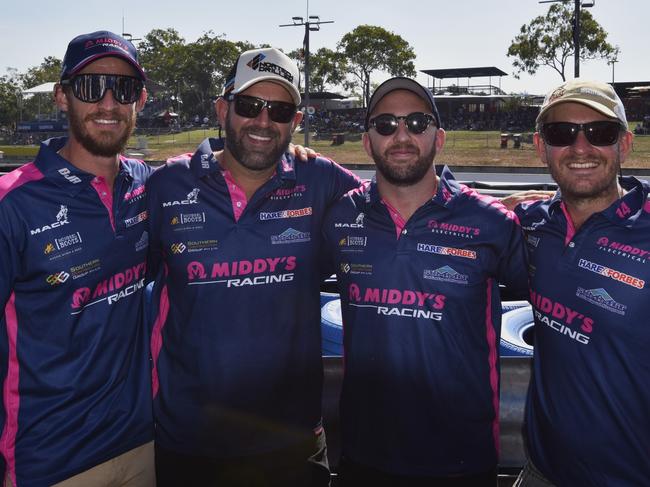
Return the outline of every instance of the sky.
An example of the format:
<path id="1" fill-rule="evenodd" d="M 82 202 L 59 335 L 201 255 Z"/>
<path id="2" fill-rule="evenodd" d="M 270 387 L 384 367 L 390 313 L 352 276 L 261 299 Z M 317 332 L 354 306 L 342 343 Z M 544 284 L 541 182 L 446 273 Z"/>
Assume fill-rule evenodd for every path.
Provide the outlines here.
<path id="1" fill-rule="evenodd" d="M 517 80 L 513 75 L 512 59 L 506 56 L 508 47 L 523 25 L 547 11 L 549 4 L 540 4 L 538 0 L 328 0 L 250 0 L 246 1 L 202 0 L 139 0 L 135 2 L 84 0 L 35 0 L 25 3 L 14 0 L 0 0 L 0 76 L 12 67 L 21 72 L 32 66 L 39 65 L 46 56 L 63 57 L 68 42 L 78 34 L 101 30 L 131 33 L 134 38 L 142 37 L 155 28 L 174 27 L 187 42 L 192 42 L 209 30 L 233 41 L 246 40 L 255 44 L 267 43 L 288 52 L 301 46 L 305 27 L 278 27 L 296 16 L 318 15 L 321 21 L 335 21 L 310 34 L 310 52 L 322 47 L 334 49 L 341 38 L 360 24 L 378 25 L 403 37 L 415 49 L 417 80 L 430 87 L 433 80 L 419 70 L 467 67 L 494 66 L 509 74 L 501 78 L 500 87 L 508 93 L 544 94 L 562 81 L 553 69 L 542 67 L 535 76 L 523 75 Z M 650 16 L 650 0 L 596 0 L 591 13 L 609 34 L 607 41 L 620 47 L 619 62 L 614 65 L 615 81 L 650 81 L 650 52 L 648 40 L 648 20 Z M 581 77 L 612 81 L 612 67 L 602 60 L 581 63 Z M 374 73 L 372 82 L 381 82 L 389 76 L 384 73 Z M 475 78 L 470 84 L 488 84 L 488 78 Z M 567 73 L 573 76 L 573 58 Z M 492 84 L 499 87 L 499 78 L 492 78 Z M 460 79 L 461 86 L 468 82 Z"/>

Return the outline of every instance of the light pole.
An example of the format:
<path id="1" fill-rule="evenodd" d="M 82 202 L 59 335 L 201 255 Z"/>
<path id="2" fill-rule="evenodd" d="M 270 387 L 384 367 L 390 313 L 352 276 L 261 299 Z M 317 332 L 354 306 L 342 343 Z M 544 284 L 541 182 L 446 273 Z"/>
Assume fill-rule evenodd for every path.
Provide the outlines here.
<path id="1" fill-rule="evenodd" d="M 574 46 L 574 78 L 580 78 L 580 35 L 581 25 L 580 20 L 581 12 L 581 8 L 589 8 L 595 6 L 595 0 L 574 0 L 573 36 Z M 570 0 L 540 0 L 539 3 L 565 3 Z"/>
<path id="2" fill-rule="evenodd" d="M 306 148 L 310 145 L 309 124 L 309 115 L 308 111 L 310 107 L 309 88 L 310 90 L 309 77 L 309 59 L 310 55 L 309 50 L 309 31 L 320 31 L 320 24 L 333 23 L 335 21 L 321 21 L 318 16 L 308 15 L 307 17 L 307 21 L 302 17 L 292 17 L 293 24 L 283 24 L 278 27 L 282 27 L 305 26 L 305 35 L 303 40 L 304 60 L 304 70 L 305 86 L 304 84 L 305 96 L 304 102 L 305 110 L 304 124 L 305 130 L 305 134 L 304 143 Z"/>

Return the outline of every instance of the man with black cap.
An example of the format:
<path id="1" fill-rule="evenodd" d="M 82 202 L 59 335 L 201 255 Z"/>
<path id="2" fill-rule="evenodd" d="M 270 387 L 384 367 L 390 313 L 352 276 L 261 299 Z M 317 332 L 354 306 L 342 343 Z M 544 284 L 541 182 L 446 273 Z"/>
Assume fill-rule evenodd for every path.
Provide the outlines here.
<path id="1" fill-rule="evenodd" d="M 535 355 L 525 417 L 525 432 L 529 462 L 515 485 L 521 487 L 576 486 L 633 486 L 650 485 L 650 306 L 647 289 L 650 278 L 650 206 L 648 202 L 649 184 L 631 177 L 618 177 L 622 164 L 633 146 L 622 102 L 610 84 L 576 78 L 562 84 L 547 94 L 538 117 L 534 141 L 539 155 L 560 188 L 551 199 L 521 205 L 515 209 L 525 230 L 530 259 L 531 298 L 535 321 Z"/>
<path id="2" fill-rule="evenodd" d="M 392 78 L 377 87 L 369 103 L 363 145 L 378 167 L 375 180 L 360 189 L 350 192 L 329 211 L 324 222 L 325 247 L 332 257 L 341 289 L 345 364 L 341 404 L 342 456 L 339 474 L 343 486 L 495 486 L 499 439 L 499 336 L 501 315 L 499 281 L 524 297 L 528 290 L 522 233 L 514 215 L 492 198 L 485 197 L 456 182 L 448 168 L 434 168 L 434 156 L 444 146 L 445 135 L 431 92 L 412 79 Z"/>
<path id="3" fill-rule="evenodd" d="M 215 105 L 219 122 L 226 131 L 225 141 L 207 138 L 193 154 L 177 158 L 155 173 L 149 181 L 152 268 L 163 261 L 153 294 L 158 311 L 152 336 L 154 409 L 156 424 L 156 460 L 159 485 L 246 486 L 329 486 L 329 475 L 321 417 L 322 370 L 320 332 L 319 253 L 321 223 L 326 209 L 348 190 L 359 185 L 358 179 L 328 159 L 318 158 L 302 163 L 286 152 L 292 133 L 301 121 L 298 71 L 294 62 L 275 48 L 250 50 L 241 54 L 227 79 L 222 96 Z"/>
<path id="4" fill-rule="evenodd" d="M 141 162 L 120 156 L 146 98 L 145 76 L 132 43 L 110 32 L 100 31 L 75 37 L 66 50 L 60 82 L 55 87 L 55 102 L 69 117 L 69 136 L 44 141 L 35 160 L 0 178 L 0 289 L 1 327 L 0 350 L 4 405 L 0 450 L 6 463 L 5 484 L 17 487 L 50 485 L 73 486 L 152 486 L 155 482 L 151 404 L 150 371 L 145 333 L 142 323 L 142 300 L 148 236 L 146 231 L 145 182 L 152 170 Z"/>

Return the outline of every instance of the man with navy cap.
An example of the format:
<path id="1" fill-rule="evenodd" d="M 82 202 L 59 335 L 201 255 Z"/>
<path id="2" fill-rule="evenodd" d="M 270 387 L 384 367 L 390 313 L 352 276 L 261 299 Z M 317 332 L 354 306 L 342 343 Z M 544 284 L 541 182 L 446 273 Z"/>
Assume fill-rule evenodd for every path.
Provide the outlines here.
<path id="1" fill-rule="evenodd" d="M 154 410 L 156 422 L 156 460 L 159 485 L 244 486 L 329 486 L 329 474 L 321 416 L 321 399 L 323 376 L 320 342 L 319 261 L 320 231 L 324 210 L 348 190 L 359 185 L 358 179 L 332 161 L 318 157 L 302 163 L 286 151 L 292 134 L 301 120 L 298 70 L 294 62 L 275 48 L 242 52 L 229 75 L 216 107 L 219 123 L 227 130 L 225 141 L 207 138 L 194 153 L 179 157 L 155 173 L 148 183 L 152 259 L 164 261 L 154 289 L 158 310 L 152 337 Z"/>
<path id="2" fill-rule="evenodd" d="M 377 87 L 369 103 L 363 145 L 378 167 L 375 180 L 348 194 L 327 212 L 323 225 L 324 247 L 331 256 L 341 289 L 345 365 L 341 403 L 342 456 L 339 473 L 343 486 L 495 486 L 499 446 L 499 338 L 501 311 L 498 283 L 504 283 L 516 294 L 527 295 L 527 278 L 522 234 L 516 218 L 497 201 L 458 184 L 447 167 L 434 168 L 434 157 L 444 147 L 445 135 L 431 91 L 410 78 L 392 78 Z"/>
<path id="3" fill-rule="evenodd" d="M 148 235 L 146 230 L 145 183 L 152 170 L 146 164 L 120 155 L 135 125 L 136 114 L 146 102 L 145 75 L 133 44 L 114 33 L 101 31 L 75 37 L 67 47 L 60 80 L 54 92 L 57 107 L 68 114 L 69 136 L 44 141 L 35 160 L 0 178 L 0 330 L 0 370 L 3 386 L 3 423 L 0 450 L 6 463 L 5 484 L 17 487 L 50 485 L 73 486 L 151 486 L 155 484 L 149 355 L 143 322 L 143 293 Z"/>

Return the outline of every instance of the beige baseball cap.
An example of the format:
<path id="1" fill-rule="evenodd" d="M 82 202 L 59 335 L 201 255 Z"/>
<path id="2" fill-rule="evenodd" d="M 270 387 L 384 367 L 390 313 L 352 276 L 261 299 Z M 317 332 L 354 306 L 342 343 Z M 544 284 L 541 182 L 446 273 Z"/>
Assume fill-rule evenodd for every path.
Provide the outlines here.
<path id="1" fill-rule="evenodd" d="M 562 103 L 566 103 L 570 102 L 583 104 L 599 112 L 608 117 L 618 119 L 627 129 L 628 125 L 623 104 L 611 85 L 605 83 L 577 78 L 564 83 L 547 94 L 542 105 L 539 115 L 537 116 L 536 123 L 540 122 L 551 108 Z"/>

